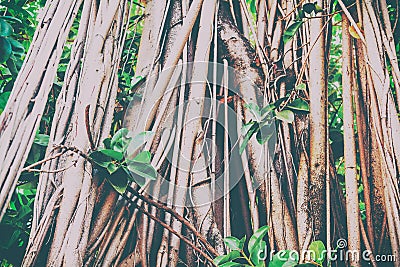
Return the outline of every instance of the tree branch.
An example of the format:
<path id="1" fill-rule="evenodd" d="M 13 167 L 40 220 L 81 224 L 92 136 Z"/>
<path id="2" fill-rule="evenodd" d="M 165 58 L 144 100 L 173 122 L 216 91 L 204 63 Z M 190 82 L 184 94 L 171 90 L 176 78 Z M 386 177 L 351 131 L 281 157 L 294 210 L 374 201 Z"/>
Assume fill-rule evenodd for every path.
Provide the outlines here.
<path id="1" fill-rule="evenodd" d="M 214 266 L 218 266 L 213 262 L 213 259 L 203 251 L 199 248 L 194 245 L 191 241 L 180 233 L 176 231 L 169 225 L 162 221 L 158 218 L 153 215 L 142 207 L 135 203 L 134 206 L 150 218 L 158 223 L 163 227 L 183 241 L 188 245 L 194 250 L 200 254 Z"/>
<path id="2" fill-rule="evenodd" d="M 127 190 L 136 196 L 140 199 L 160 209 L 169 213 L 184 225 L 191 231 L 193 232 L 197 239 L 203 243 L 207 250 L 215 256 L 216 256 L 220 255 L 218 253 L 210 243 L 204 238 L 202 234 L 198 232 L 196 228 L 188 221 L 174 210 L 171 208 L 148 197 L 144 195 L 139 194 L 137 191 L 130 187 L 128 187 Z"/>

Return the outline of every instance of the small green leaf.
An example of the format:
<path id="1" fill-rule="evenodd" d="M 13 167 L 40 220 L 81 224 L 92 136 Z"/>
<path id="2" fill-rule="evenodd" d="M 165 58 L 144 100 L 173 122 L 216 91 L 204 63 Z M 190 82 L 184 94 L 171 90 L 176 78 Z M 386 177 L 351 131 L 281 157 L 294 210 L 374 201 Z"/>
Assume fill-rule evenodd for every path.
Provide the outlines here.
<path id="1" fill-rule="evenodd" d="M 288 123 L 292 123 L 294 120 L 294 113 L 290 110 L 283 110 L 279 111 L 275 111 L 275 115 L 277 119 L 281 120 Z"/>
<path id="2" fill-rule="evenodd" d="M 303 10 L 299 10 L 298 13 L 297 18 L 296 16 L 296 20 L 301 21 L 304 17 L 305 19 L 305 15 Z"/>
<path id="3" fill-rule="evenodd" d="M 104 147 L 107 149 L 111 149 L 111 138 L 107 138 L 103 140 Z"/>
<path id="4" fill-rule="evenodd" d="M 313 260 L 318 263 L 321 264 L 324 262 L 326 254 L 326 250 L 325 246 L 323 242 L 319 240 L 315 241 L 314 241 L 310 244 L 309 249 L 312 253 L 311 254 Z"/>
<path id="5" fill-rule="evenodd" d="M 228 248 L 232 249 L 230 250 L 234 250 L 241 251 L 243 248 L 243 243 L 238 238 L 234 237 L 230 236 L 232 237 L 228 237 L 224 238 L 224 242 Z"/>
<path id="6" fill-rule="evenodd" d="M 12 51 L 12 47 L 8 39 L 4 37 L 0 36 L 0 63 L 3 63 L 9 59 L 11 55 Z"/>
<path id="7" fill-rule="evenodd" d="M 144 151 L 140 153 L 132 160 L 134 162 L 145 163 L 149 164 L 151 161 L 151 153 L 148 151 Z"/>
<path id="8" fill-rule="evenodd" d="M 34 139 L 34 143 L 39 145 L 42 146 L 46 147 L 48 145 L 49 139 L 49 135 L 41 134 L 36 134 Z"/>
<path id="9" fill-rule="evenodd" d="M 124 152 L 129 144 L 129 143 L 131 139 L 129 138 L 127 138 L 128 132 L 129 133 L 128 129 L 124 128 L 119 129 L 114 135 L 111 140 L 111 145 L 110 143 L 111 148 L 115 150 L 120 152 Z"/>
<path id="10" fill-rule="evenodd" d="M 280 107 L 280 105 L 284 102 L 288 100 L 288 97 L 284 97 L 280 98 L 277 100 L 272 104 L 275 108 L 275 109 L 279 107 Z"/>
<path id="11" fill-rule="evenodd" d="M 257 14 L 256 6 L 256 2 L 257 1 L 254 0 L 250 1 L 250 10 L 252 14 Z"/>
<path id="12" fill-rule="evenodd" d="M 111 185 L 119 194 L 123 194 L 126 190 L 128 183 L 127 175 L 126 174 L 123 170 L 122 168 L 118 168 L 114 173 L 107 178 L 107 179 Z"/>
<path id="13" fill-rule="evenodd" d="M 112 159 L 108 156 L 107 156 L 102 153 L 98 151 L 93 151 L 93 152 L 89 154 L 89 157 L 98 165 L 102 167 L 107 168 L 110 162 L 112 162 Z"/>
<path id="14" fill-rule="evenodd" d="M 242 154 L 247 145 L 247 144 L 253 135 L 257 130 L 259 128 L 259 124 L 255 122 L 251 124 L 251 126 L 245 135 L 245 136 L 241 145 L 240 144 L 239 153 Z"/>
<path id="15" fill-rule="evenodd" d="M 275 105 L 274 104 L 271 104 L 267 105 L 261 109 L 260 114 L 261 112 L 262 119 L 273 110 L 275 109 Z"/>
<path id="16" fill-rule="evenodd" d="M 286 43 L 293 38 L 296 33 L 303 23 L 303 21 L 295 21 L 286 29 L 283 35 L 283 42 Z"/>
<path id="17" fill-rule="evenodd" d="M 248 245 L 248 249 L 250 253 L 259 245 L 264 237 L 267 233 L 270 227 L 265 225 L 256 230 L 252 236 L 250 238 Z"/>
<path id="18" fill-rule="evenodd" d="M 250 110 L 256 118 L 258 121 L 261 116 L 261 114 L 260 109 L 258 105 L 254 103 L 247 103 L 243 106 L 246 108 Z"/>
<path id="19" fill-rule="evenodd" d="M 306 89 L 306 84 L 302 83 L 300 84 L 299 84 L 294 88 L 297 90 L 301 90 L 305 91 Z"/>
<path id="20" fill-rule="evenodd" d="M 272 258 L 271 262 L 270 262 L 268 267 L 281 267 L 286 266 L 284 267 L 292 266 L 296 266 L 298 261 L 298 254 L 299 253 L 288 250 L 282 250 L 278 252 L 277 252 Z"/>
<path id="21" fill-rule="evenodd" d="M 113 174 L 116 170 L 117 172 L 118 167 L 112 162 L 111 162 L 107 165 L 107 169 L 110 175 L 111 174 Z"/>
<path id="22" fill-rule="evenodd" d="M 263 258 L 267 258 L 265 256 L 267 253 L 266 247 L 266 243 L 265 241 L 261 241 L 256 244 L 255 245 L 250 253 L 250 258 L 253 264 L 254 264 L 257 266 L 261 265 L 259 264 L 262 263 L 263 263 Z"/>
<path id="23" fill-rule="evenodd" d="M 128 156 L 132 155 L 137 152 L 138 147 L 139 148 L 148 141 L 150 140 L 150 139 L 154 134 L 153 132 L 149 131 L 145 131 L 140 133 L 139 134 L 132 138 L 132 140 L 129 144 L 128 149 L 127 147 L 126 153 L 128 154 L 127 158 L 131 158 Z"/>
<path id="24" fill-rule="evenodd" d="M 245 136 L 251 128 L 256 122 L 252 121 L 249 121 L 249 122 L 243 125 L 241 131 L 242 135 Z"/>
<path id="25" fill-rule="evenodd" d="M 302 10 L 306 13 L 311 14 L 314 10 L 315 12 L 315 4 L 313 3 L 307 3 L 303 5 Z"/>
<path id="26" fill-rule="evenodd" d="M 11 92 L 3 92 L 5 93 L 0 93 L 0 114 L 2 113 L 6 105 L 9 98 Z"/>
<path id="27" fill-rule="evenodd" d="M 287 109 L 288 108 L 292 110 L 303 111 L 308 112 L 309 110 L 309 106 L 308 102 L 300 98 L 298 98 L 296 99 L 287 105 Z"/>
<path id="28" fill-rule="evenodd" d="M 131 172 L 135 175 L 132 176 L 136 175 L 145 179 L 154 180 L 157 178 L 157 173 L 153 166 L 149 164 L 136 162 L 129 161 L 127 166 L 130 172 Z"/>
<path id="29" fill-rule="evenodd" d="M 12 47 L 12 50 L 16 53 L 24 53 L 25 51 L 25 49 L 23 45 L 19 42 L 11 38 L 8 38 L 9 41 Z"/>
<path id="30" fill-rule="evenodd" d="M 123 154 L 121 152 L 110 149 L 99 149 L 98 151 L 105 155 L 110 157 L 115 160 L 119 160 L 118 161 L 123 159 Z"/>
<path id="31" fill-rule="evenodd" d="M 270 122 L 270 123 L 263 126 L 259 129 L 256 135 L 256 138 L 259 144 L 265 144 L 273 135 L 275 131 L 275 126 L 273 122 Z"/>
<path id="32" fill-rule="evenodd" d="M 236 250 L 234 250 L 232 251 L 226 255 L 219 256 L 214 259 L 214 263 L 219 266 L 227 262 L 232 261 L 240 257 L 240 252 Z"/>
<path id="33" fill-rule="evenodd" d="M 298 259 L 297 261 L 291 260 L 289 258 L 289 260 L 285 262 L 282 266 L 283 267 L 291 267 L 298 266 Z"/>
<path id="34" fill-rule="evenodd" d="M 8 36 L 12 35 L 13 31 L 13 29 L 11 25 L 9 23 L 2 19 L 0 19 L 0 36 L 4 37 L 8 37 Z"/>
<path id="35" fill-rule="evenodd" d="M 323 11 L 322 7 L 317 4 L 315 4 L 315 13 L 323 12 Z"/>
<path id="36" fill-rule="evenodd" d="M 11 21 L 9 22 L 14 22 L 22 24 L 22 21 L 20 19 L 10 16 L 0 16 L 0 20 L 3 19 L 1 20 Z"/>

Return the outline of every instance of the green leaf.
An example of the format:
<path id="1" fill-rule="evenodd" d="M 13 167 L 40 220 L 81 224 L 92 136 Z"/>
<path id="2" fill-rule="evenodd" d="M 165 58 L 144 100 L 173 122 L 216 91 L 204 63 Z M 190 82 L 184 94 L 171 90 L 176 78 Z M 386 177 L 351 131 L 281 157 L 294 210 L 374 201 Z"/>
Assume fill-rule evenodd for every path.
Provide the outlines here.
<path id="1" fill-rule="evenodd" d="M 157 173 L 153 166 L 149 164 L 136 162 L 129 161 L 127 167 L 131 173 L 135 174 L 133 175 L 134 179 L 135 179 L 134 175 L 136 175 L 145 179 L 151 180 L 155 180 L 157 177 Z"/>
<path id="2" fill-rule="evenodd" d="M 317 4 L 315 4 L 315 13 L 323 12 L 323 11 L 322 7 Z"/>
<path id="3" fill-rule="evenodd" d="M 244 136 L 248 133 L 251 128 L 256 122 L 254 121 L 249 121 L 249 122 L 243 125 L 241 131 L 242 135 Z"/>
<path id="4" fill-rule="evenodd" d="M 29 207 L 29 205 L 24 205 L 19 209 L 18 213 L 18 217 L 17 215 L 16 220 L 21 220 L 25 217 L 31 214 L 32 212 L 32 208 Z"/>
<path id="5" fill-rule="evenodd" d="M 107 179 L 111 185 L 119 194 L 123 194 L 126 190 L 128 183 L 128 181 L 127 176 L 125 172 L 122 168 L 118 168 L 114 173 L 110 175 Z"/>
<path id="6" fill-rule="evenodd" d="M 104 147 L 107 149 L 111 149 L 111 138 L 105 138 L 103 141 Z"/>
<path id="7" fill-rule="evenodd" d="M 36 134 L 34 139 L 34 143 L 39 145 L 42 146 L 46 147 L 48 145 L 49 139 L 49 135 L 41 134 Z"/>
<path id="8" fill-rule="evenodd" d="M 151 161 L 151 153 L 148 151 L 144 151 L 140 153 L 132 160 L 134 162 L 145 163 L 149 164 Z"/>
<path id="9" fill-rule="evenodd" d="M 266 258 L 267 251 L 266 242 L 261 240 L 261 242 L 259 242 L 253 247 L 251 252 L 250 253 L 250 258 L 253 264 L 254 264 L 259 267 L 260 263 L 263 263 L 263 258 Z"/>
<path id="10" fill-rule="evenodd" d="M 275 115 L 277 119 L 281 120 L 288 123 L 292 123 L 294 120 L 294 113 L 290 110 L 285 109 L 280 111 L 275 111 Z"/>
<path id="11" fill-rule="evenodd" d="M 110 149 L 99 149 L 98 151 L 105 155 L 110 157 L 115 160 L 119 160 L 118 161 L 123 159 L 123 154 L 121 152 Z"/>
<path id="12" fill-rule="evenodd" d="M 299 84 L 294 88 L 297 90 L 301 90 L 305 91 L 306 89 L 306 84 L 302 83 L 300 84 Z"/>
<path id="13" fill-rule="evenodd" d="M 313 3 L 307 3 L 303 5 L 302 10 L 306 13 L 311 14 L 314 10 L 315 12 L 315 4 Z"/>
<path id="14" fill-rule="evenodd" d="M 288 100 L 288 97 L 284 97 L 280 98 L 277 100 L 272 104 L 275 108 L 275 109 L 279 107 L 280 107 L 280 105 L 284 102 Z"/>
<path id="15" fill-rule="evenodd" d="M 289 259 L 289 260 L 285 262 L 282 266 L 283 267 L 291 267 L 298 266 L 298 260 L 296 261 Z"/>
<path id="16" fill-rule="evenodd" d="M 19 69 L 21 65 L 19 65 L 17 70 L 17 64 L 20 64 L 17 62 L 21 60 L 17 58 L 16 58 L 13 52 L 10 57 L 6 62 L 7 67 L 12 75 L 14 79 L 16 78 L 18 74 L 18 70 Z"/>
<path id="17" fill-rule="evenodd" d="M 2 113 L 6 105 L 11 92 L 3 92 L 5 93 L 0 93 L 0 114 Z"/>
<path id="18" fill-rule="evenodd" d="M 111 145 L 110 143 L 111 148 L 117 151 L 121 152 L 125 152 L 125 151 L 131 140 L 132 139 L 127 137 L 127 136 L 129 132 L 128 129 L 124 128 L 119 129 L 114 135 L 111 140 Z"/>
<path id="19" fill-rule="evenodd" d="M 274 104 L 271 104 L 267 105 L 261 109 L 260 114 L 261 112 L 262 119 L 273 110 L 275 109 L 275 105 Z"/>
<path id="20" fill-rule="evenodd" d="M 256 6 L 256 2 L 257 1 L 253 0 L 250 2 L 250 10 L 252 14 L 257 14 Z"/>
<path id="21" fill-rule="evenodd" d="M 13 29 L 11 25 L 9 23 L 2 19 L 0 19 L 0 36 L 4 37 L 8 37 L 8 36 L 12 35 L 13 31 Z"/>
<path id="22" fill-rule="evenodd" d="M 252 236 L 250 238 L 248 245 L 248 249 L 250 253 L 259 245 L 264 237 L 267 233 L 270 227 L 265 225 L 256 230 Z"/>
<path id="23" fill-rule="evenodd" d="M 271 262 L 270 262 L 268 267 L 281 267 L 296 266 L 298 261 L 298 255 L 297 251 L 295 254 L 293 251 L 287 250 L 282 250 L 278 252 L 277 252 L 272 258 Z"/>
<path id="24" fill-rule="evenodd" d="M 224 242 L 226 245 L 226 246 L 232 250 L 242 251 L 244 243 L 240 240 L 238 238 L 234 237 L 230 236 L 232 237 L 228 237 L 224 238 Z"/>
<path id="25" fill-rule="evenodd" d="M 24 23 L 19 19 L 11 16 L 0 16 L 0 20 L 4 20 L 12 22 L 20 23 L 20 24 Z"/>
<path id="26" fill-rule="evenodd" d="M 12 47 L 12 51 L 16 52 L 17 53 L 24 53 L 25 51 L 25 49 L 23 45 L 19 42 L 11 38 L 8 38 L 9 41 Z"/>
<path id="27" fill-rule="evenodd" d="M 301 21 L 304 17 L 305 19 L 305 15 L 303 10 L 299 10 L 298 13 L 297 18 L 296 16 L 296 20 Z"/>
<path id="28" fill-rule="evenodd" d="M 286 29 L 283 35 L 283 42 L 286 43 L 293 38 L 296 33 L 303 23 L 303 21 L 295 21 Z"/>
<path id="29" fill-rule="evenodd" d="M 219 256 L 214 259 L 214 263 L 219 266 L 227 262 L 232 261 L 240 257 L 240 252 L 236 250 L 234 250 L 229 253 L 225 255 Z"/>
<path id="30" fill-rule="evenodd" d="M 255 122 L 252 122 L 251 126 L 245 135 L 245 136 L 241 145 L 239 149 L 239 153 L 242 154 L 247 145 L 247 144 L 253 135 L 257 130 L 259 128 L 259 124 Z"/>
<path id="31" fill-rule="evenodd" d="M 287 105 L 287 109 L 288 108 L 292 110 L 303 111 L 308 112 L 309 110 L 309 106 L 308 102 L 300 98 L 298 98 L 296 99 Z"/>
<path id="32" fill-rule="evenodd" d="M 110 162 L 107 166 L 107 171 L 110 173 L 108 174 L 112 174 L 118 170 L 118 167 L 112 162 Z"/>
<path id="33" fill-rule="evenodd" d="M 229 262 L 225 263 L 221 265 L 218 266 L 222 267 L 230 267 L 239 266 L 243 266 L 242 264 L 234 262 Z"/>
<path id="34" fill-rule="evenodd" d="M 3 63 L 9 59 L 11 55 L 12 51 L 12 47 L 8 39 L 4 37 L 0 36 L 0 63 Z"/>
<path id="35" fill-rule="evenodd" d="M 98 165 L 102 167 L 107 168 L 110 162 L 111 164 L 112 160 L 109 156 L 107 156 L 105 155 L 99 151 L 93 151 L 93 152 L 89 154 L 89 157 Z"/>
<path id="36" fill-rule="evenodd" d="M 129 158 L 129 155 L 133 155 L 137 150 L 139 148 L 148 141 L 150 140 L 154 133 L 150 131 L 145 131 L 140 133 L 131 139 L 133 140 L 130 142 L 126 152 L 127 152 L 128 156 L 126 157 Z"/>
<path id="37" fill-rule="evenodd" d="M 275 131 L 275 126 L 273 122 L 270 122 L 270 123 L 263 126 L 259 129 L 256 135 L 256 138 L 259 144 L 265 144 L 273 135 Z"/>
<path id="38" fill-rule="evenodd" d="M 250 110 L 256 118 L 258 121 L 261 116 L 261 114 L 260 109 L 258 105 L 254 103 L 247 103 L 243 106 L 246 108 Z"/>
<path id="39" fill-rule="evenodd" d="M 319 240 L 316 240 L 311 243 L 308 249 L 310 250 L 313 261 L 317 262 L 317 263 L 321 264 L 324 262 L 326 254 L 326 248 L 323 242 Z"/>

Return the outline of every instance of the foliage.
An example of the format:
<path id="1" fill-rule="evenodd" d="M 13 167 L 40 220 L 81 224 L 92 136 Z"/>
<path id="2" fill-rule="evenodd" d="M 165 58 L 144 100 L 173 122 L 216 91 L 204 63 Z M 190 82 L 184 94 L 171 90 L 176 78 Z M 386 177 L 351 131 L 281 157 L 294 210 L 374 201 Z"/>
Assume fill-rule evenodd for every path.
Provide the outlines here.
<path id="1" fill-rule="evenodd" d="M 264 239 L 269 229 L 269 226 L 263 226 L 254 232 L 248 241 L 247 245 L 247 249 L 245 248 L 246 236 L 241 239 L 232 236 L 224 239 L 225 246 L 232 251 L 224 255 L 219 256 L 214 259 L 214 263 L 218 266 L 222 267 L 239 266 L 266 267 L 265 261 L 268 257 L 266 242 Z M 296 251 L 286 250 L 282 250 L 273 255 L 267 267 L 283 267 L 300 266 L 305 267 L 320 266 L 324 263 L 326 256 L 326 249 L 324 243 L 318 240 L 311 243 L 309 247 L 306 255 L 308 258 L 306 263 L 299 264 L 299 253 Z"/>
<path id="2" fill-rule="evenodd" d="M 241 239 L 234 237 L 228 237 L 224 239 L 225 245 L 232 251 L 224 255 L 219 256 L 214 259 L 214 263 L 218 266 L 224 267 L 237 266 L 249 266 L 264 267 L 265 265 L 263 261 L 261 261 L 259 256 L 261 252 L 263 252 L 266 247 L 266 242 L 263 240 L 269 229 L 269 226 L 263 226 L 255 231 L 248 241 L 246 252 L 245 249 L 246 235 Z"/>
<path id="3" fill-rule="evenodd" d="M 122 127 L 126 109 L 131 102 L 136 98 L 140 98 L 136 91 L 139 86 L 145 80 L 144 77 L 139 76 L 135 77 L 135 67 L 137 59 L 137 55 L 142 31 L 143 9 L 133 4 L 132 9 L 132 15 L 129 21 L 127 34 L 124 45 L 124 49 L 122 53 L 122 57 L 120 63 L 120 67 L 118 71 L 118 90 L 115 113 L 114 114 L 114 120 L 112 129 L 115 131 L 121 127 Z"/>
<path id="4" fill-rule="evenodd" d="M 0 53 L 0 114 L 3 112 L 26 54 L 29 48 L 38 23 L 37 18 L 46 1 L 9 0 L 0 2 Z M 1 266 L 20 265 L 28 240 L 31 224 L 33 203 L 35 196 L 39 172 L 23 172 L 19 179 L 19 183 L 11 200 L 9 208 L 0 224 L 1 232 L 5 231 L 10 234 L 0 236 L 0 260 Z M 26 167 L 37 162 L 44 157 L 48 141 L 51 124 L 54 115 L 57 98 L 61 90 L 65 74 L 71 55 L 71 48 L 78 32 L 81 10 L 79 10 L 76 18 L 73 23 L 57 69 L 57 77 L 54 82 L 39 128 L 25 164 Z M 122 63 L 118 73 L 120 90 L 118 91 L 117 104 L 125 108 L 131 100 L 132 90 L 135 86 L 135 81 L 129 77 L 134 75 L 134 68 L 137 58 L 137 50 L 139 45 L 141 28 L 142 8 L 132 5 L 138 10 L 133 10 L 127 30 L 127 36 L 124 46 Z M 154 168 L 148 166 L 147 162 L 138 163 L 134 161 L 127 166 L 131 169 L 129 177 L 134 177 L 138 182 L 143 180 L 140 175 L 131 174 L 132 170 L 137 172 L 144 169 L 151 172 L 150 178 L 154 178 Z M 115 121 L 120 122 L 113 128 L 113 132 L 120 128 L 123 117 L 123 109 L 117 110 L 121 112 L 119 117 L 115 115 Z M 143 153 L 137 160 L 147 161 L 147 153 Z M 114 179 L 121 170 L 117 168 L 113 174 L 108 176 Z M 112 180 L 117 184 L 118 180 Z M 139 76 L 138 81 L 142 80 Z M 36 167 L 40 169 L 40 165 Z"/>
<path id="5" fill-rule="evenodd" d="M 309 106 L 308 102 L 301 98 L 297 98 L 290 102 L 291 96 L 285 97 L 279 99 L 273 103 L 261 108 L 256 104 L 253 103 L 245 104 L 245 106 L 253 115 L 255 119 L 251 120 L 242 127 L 242 133 L 244 137 L 243 141 L 238 152 L 242 153 L 253 135 L 255 134 L 259 144 L 264 144 L 275 134 L 275 127 L 274 118 L 284 122 L 291 123 L 294 121 L 295 112 L 299 113 L 308 112 L 309 110 Z M 296 88 L 303 88 L 301 86 Z"/>
<path id="6" fill-rule="evenodd" d="M 92 159 L 96 166 L 94 168 L 98 171 L 100 175 L 107 179 L 109 182 L 118 193 L 123 194 L 127 187 L 129 181 L 133 181 L 142 186 L 148 181 L 157 179 L 157 172 L 151 164 L 151 155 L 149 151 L 142 151 L 135 156 L 129 155 L 128 151 L 135 151 L 144 144 L 152 133 L 150 132 L 144 132 L 133 138 L 128 136 L 128 130 L 123 128 L 117 131 L 113 137 L 107 138 L 103 141 L 104 148 L 100 148 L 90 153 L 89 157 Z"/>
<path id="7" fill-rule="evenodd" d="M 43 6 L 45 1 L 9 0 L 11 1 L 2 1 L 0 5 L 0 12 L 2 15 L 0 18 L 0 98 L 5 99 L 9 96 L 4 92 L 10 92 L 19 71 L 22 65 L 25 53 L 29 48 L 37 23 L 36 18 L 38 11 Z"/>
<path id="8" fill-rule="evenodd" d="M 303 23 L 317 14 L 323 11 L 321 7 L 315 2 L 316 3 L 306 3 L 301 6 L 298 10 L 296 19 L 288 26 L 283 34 L 283 42 L 286 43 L 293 38 L 303 24 Z"/>
<path id="9" fill-rule="evenodd" d="M 19 183 L 13 195 L 8 208 L 3 219 L 0 224 L 0 231 L 3 235 L 0 235 L 0 259 L 4 259 L 2 264 L 5 266 L 9 266 L 5 262 L 18 266 L 19 266 L 26 246 L 29 238 L 33 208 L 33 203 L 35 198 L 38 172 L 23 172 L 19 180 Z M 43 158 L 45 149 L 47 147 L 49 136 L 37 133 L 35 137 L 34 142 L 27 159 L 26 166 L 35 163 Z"/>

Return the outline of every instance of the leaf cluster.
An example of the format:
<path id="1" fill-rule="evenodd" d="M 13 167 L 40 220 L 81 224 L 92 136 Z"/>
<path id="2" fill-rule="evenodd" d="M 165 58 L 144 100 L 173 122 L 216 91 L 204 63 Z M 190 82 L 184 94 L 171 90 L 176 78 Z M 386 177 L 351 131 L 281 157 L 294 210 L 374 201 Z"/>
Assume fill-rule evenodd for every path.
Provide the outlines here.
<path id="1" fill-rule="evenodd" d="M 112 137 L 106 138 L 103 142 L 104 147 L 96 150 L 90 153 L 89 156 L 95 165 L 95 169 L 102 177 L 107 179 L 107 180 L 118 193 L 123 194 L 128 186 L 128 182 L 131 181 L 135 182 L 142 187 L 144 185 L 149 181 L 157 179 L 157 173 L 155 169 L 151 164 L 151 153 L 148 151 L 143 151 L 134 156 L 130 155 L 129 151 L 136 151 L 145 143 L 152 134 L 152 132 L 143 132 L 133 138 L 128 136 L 129 131 L 125 128 L 123 128 L 118 131 Z"/>
<path id="2" fill-rule="evenodd" d="M 294 37 L 294 36 L 305 21 L 310 18 L 323 11 L 323 10 L 316 2 L 314 3 L 307 3 L 303 4 L 301 8 L 298 10 L 296 19 L 289 25 L 283 34 L 283 42 L 286 43 Z"/>
<path id="3" fill-rule="evenodd" d="M 294 122 L 294 116 L 295 112 L 309 112 L 309 106 L 308 102 L 301 98 L 295 98 L 292 102 L 285 104 L 289 99 L 289 97 L 283 97 L 273 103 L 261 108 L 256 104 L 253 103 L 245 104 L 245 107 L 250 110 L 253 115 L 254 119 L 251 120 L 242 127 L 242 134 L 244 138 L 239 150 L 240 154 L 243 152 L 252 136 L 255 135 L 259 144 L 264 144 L 270 140 L 275 133 L 275 119 L 290 123 Z"/>
<path id="4" fill-rule="evenodd" d="M 267 226 L 263 226 L 254 232 L 254 233 L 247 242 L 247 248 L 245 248 L 246 236 L 241 239 L 232 236 L 224 239 L 225 246 L 231 250 L 227 254 L 219 256 L 214 259 L 215 264 L 220 267 L 232 267 L 236 266 L 245 267 L 266 267 L 265 261 L 268 255 L 266 242 L 264 240 L 267 233 L 270 228 Z M 267 267 L 309 267 L 322 266 L 326 257 L 326 249 L 324 243 L 318 240 L 311 243 L 308 249 L 306 256 L 307 256 L 306 263 L 299 263 L 299 255 L 296 251 L 286 250 L 282 250 L 273 255 Z"/>

